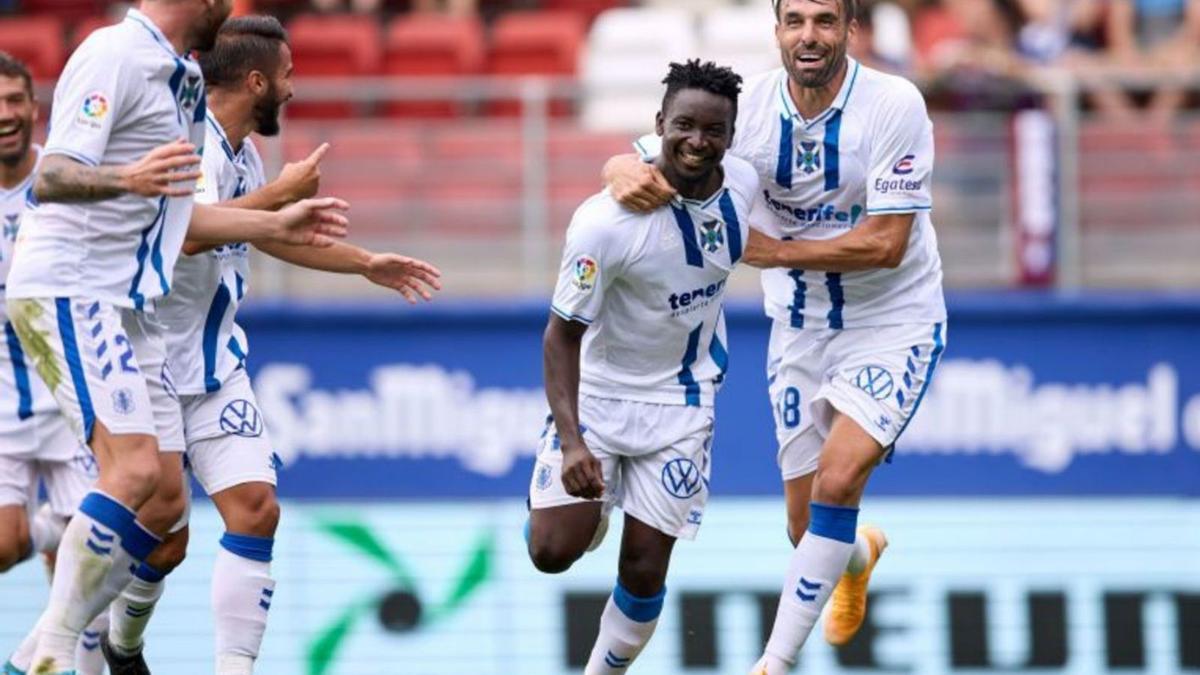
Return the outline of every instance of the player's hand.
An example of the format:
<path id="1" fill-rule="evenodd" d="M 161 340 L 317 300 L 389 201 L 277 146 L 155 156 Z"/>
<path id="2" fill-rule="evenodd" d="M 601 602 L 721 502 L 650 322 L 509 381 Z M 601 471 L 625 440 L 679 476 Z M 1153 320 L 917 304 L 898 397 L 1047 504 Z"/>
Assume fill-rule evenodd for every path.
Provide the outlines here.
<path id="1" fill-rule="evenodd" d="M 398 291 L 411 303 L 417 303 L 418 297 L 428 301 L 432 300 L 431 290 L 441 290 L 440 270 L 427 262 L 392 253 L 376 253 L 371 255 L 363 275 L 368 280 L 377 285 Z"/>
<path id="2" fill-rule="evenodd" d="M 123 167 L 119 172 L 122 189 L 126 192 L 146 197 L 157 197 L 161 196 L 178 197 L 188 196 L 194 192 L 193 185 L 183 185 L 198 180 L 201 174 L 199 167 L 202 158 L 196 153 L 196 147 L 185 140 L 179 139 L 169 143 L 156 147 L 140 159 Z"/>
<path id="3" fill-rule="evenodd" d="M 613 196 L 622 206 L 633 211 L 644 213 L 652 211 L 666 204 L 677 195 L 676 191 L 657 168 L 642 161 L 634 155 L 613 159 L 608 177 L 610 190 Z"/>
<path id="4" fill-rule="evenodd" d="M 308 245 L 322 248 L 331 246 L 336 239 L 345 237 L 348 231 L 349 219 L 343 213 L 349 209 L 349 204 L 342 199 L 330 198 L 307 199 L 296 202 L 275 213 L 276 219 L 276 231 L 272 239 L 283 243 L 295 245 Z"/>
<path id="5" fill-rule="evenodd" d="M 288 202 L 297 201 L 315 196 L 319 190 L 321 173 L 319 164 L 330 148 L 330 143 L 323 143 L 306 158 L 297 162 L 285 164 L 276 180 L 282 186 Z"/>
<path id="6" fill-rule="evenodd" d="M 598 499 L 603 495 L 604 489 L 603 475 L 601 462 L 595 457 L 585 445 L 569 448 L 563 445 L 562 481 L 567 493 L 575 497 L 586 499 Z"/>

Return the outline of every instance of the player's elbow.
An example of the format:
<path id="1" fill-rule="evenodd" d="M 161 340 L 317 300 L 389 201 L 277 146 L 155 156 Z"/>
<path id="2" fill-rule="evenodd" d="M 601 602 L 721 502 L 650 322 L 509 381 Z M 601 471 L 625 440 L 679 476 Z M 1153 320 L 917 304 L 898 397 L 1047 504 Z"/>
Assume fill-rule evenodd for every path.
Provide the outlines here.
<path id="1" fill-rule="evenodd" d="M 903 240 L 885 239 L 880 239 L 874 247 L 875 259 L 875 263 L 874 267 L 882 269 L 894 269 L 899 267 L 902 263 L 906 253 L 907 246 L 907 242 Z"/>

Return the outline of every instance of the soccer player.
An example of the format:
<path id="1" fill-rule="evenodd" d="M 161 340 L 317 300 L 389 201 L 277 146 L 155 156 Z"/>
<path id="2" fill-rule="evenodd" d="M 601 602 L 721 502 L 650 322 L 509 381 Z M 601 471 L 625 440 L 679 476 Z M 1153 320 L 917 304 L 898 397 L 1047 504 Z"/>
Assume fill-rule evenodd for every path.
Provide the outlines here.
<path id="1" fill-rule="evenodd" d="M 25 353 L 32 359 L 79 439 L 92 447 L 101 473 L 63 533 L 49 603 L 39 622 L 33 671 L 50 675 L 74 672 L 74 647 L 83 628 L 118 595 L 184 509 L 181 453 L 184 448 L 181 413 L 170 375 L 161 326 L 153 314 L 157 304 L 169 291 L 175 263 L 185 235 L 213 242 L 268 239 L 325 245 L 346 232 L 345 204 L 335 199 L 302 201 L 277 213 L 193 206 L 192 196 L 204 126 L 204 88 L 199 66 L 185 54 L 212 46 L 217 31 L 232 9 L 229 0 L 143 0 L 120 24 L 94 31 L 71 57 L 56 86 L 50 134 L 34 186 L 35 207 L 27 211 L 7 281 L 8 314 Z"/>
<path id="2" fill-rule="evenodd" d="M 249 675 L 259 652 L 274 591 L 270 565 L 279 510 L 276 494 L 276 459 L 244 367 L 249 349 L 246 336 L 236 322 L 236 311 L 249 290 L 249 246 L 239 243 L 213 247 L 187 241 L 176 269 L 174 290 L 159 308 L 166 332 L 169 361 L 182 402 L 188 462 L 193 475 L 211 497 L 226 525 L 211 578 L 216 641 L 216 674 Z M 263 164 L 249 133 L 272 136 L 280 132 L 279 110 L 292 96 L 292 63 L 286 32 L 277 19 L 266 16 L 242 16 L 225 22 L 213 47 L 198 58 L 206 81 L 208 108 L 202 175 L 196 189 L 196 203 L 272 210 L 317 193 L 320 159 L 329 146 L 323 145 L 306 160 L 286 166 L 278 180 L 266 185 Z M 145 565 L 112 607 L 112 629 L 103 646 L 113 674 L 149 672 L 142 656 L 145 628 L 163 591 L 163 577 L 182 561 L 187 530 L 171 533 L 162 548 L 174 556 L 155 556 L 156 565 Z M 373 282 L 395 289 L 414 300 L 439 287 L 439 272 L 429 264 L 393 254 L 377 254 L 340 242 L 324 249 L 263 242 L 255 246 L 284 260 L 327 271 L 360 273 Z"/>
<path id="3" fill-rule="evenodd" d="M 32 143 L 32 134 L 38 111 L 30 74 L 24 63 L 0 51 L 0 263 L 0 374 L 0 573 L 41 552 L 51 564 L 64 526 L 96 478 L 95 462 L 89 450 L 76 439 L 46 387 L 27 360 L 3 306 L 3 297 L 12 251 L 42 148 Z M 105 666 L 98 650 L 99 633 L 107 626 L 107 616 L 99 617 L 84 631 L 76 651 L 81 673 L 99 675 Z M 38 507 L 38 481 L 46 487 L 47 502 Z M 24 661 L 32 657 L 33 640 L 25 646 Z M 9 663 L 4 665 L 6 675 L 17 670 Z"/>
<path id="4" fill-rule="evenodd" d="M 825 625 L 825 638 L 834 645 L 847 643 L 862 624 L 869 576 L 887 541 L 877 528 L 856 529 L 859 502 L 872 469 L 889 453 L 916 411 L 944 348 L 946 335 L 941 266 L 929 213 L 933 144 L 932 129 L 921 94 L 909 81 L 861 66 L 845 53 L 855 29 L 855 0 L 778 0 L 776 34 L 784 66 L 750 81 L 738 121 L 739 134 L 731 152 L 753 164 L 763 182 L 751 221 L 767 233 L 798 240 L 789 257 L 791 268 L 763 272 L 766 310 L 773 321 L 768 364 L 793 551 L 771 639 L 755 673 L 786 673 L 833 592 L 832 611 Z M 612 159 L 604 172 L 616 198 L 631 208 L 650 209 L 670 200 L 675 192 L 654 167 L 632 155 Z"/>

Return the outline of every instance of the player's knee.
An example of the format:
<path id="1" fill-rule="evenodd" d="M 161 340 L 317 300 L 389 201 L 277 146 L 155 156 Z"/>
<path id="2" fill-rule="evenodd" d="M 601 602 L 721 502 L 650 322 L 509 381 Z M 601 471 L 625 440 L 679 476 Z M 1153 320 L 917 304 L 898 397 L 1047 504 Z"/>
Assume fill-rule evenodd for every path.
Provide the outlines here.
<path id="1" fill-rule="evenodd" d="M 189 528 L 185 527 L 178 531 L 169 533 L 144 562 L 162 574 L 167 574 L 180 565 L 186 557 L 189 538 Z"/>
<path id="2" fill-rule="evenodd" d="M 113 478 L 125 491 L 139 501 L 144 501 L 150 498 L 158 488 L 162 475 L 158 454 L 158 446 L 155 438 L 139 436 L 135 439 L 126 440 L 120 450 L 114 454 L 116 459 L 112 467 Z"/>
<path id="3" fill-rule="evenodd" d="M 273 489 L 264 484 L 262 488 L 249 491 L 239 503 L 239 509 L 237 529 L 239 533 L 266 538 L 274 537 L 280 517 L 280 507 Z"/>
<path id="4" fill-rule="evenodd" d="M 857 467 L 847 464 L 835 464 L 818 470 L 813 493 L 814 501 L 825 504 L 844 506 L 853 506 L 857 504 L 862 492 L 864 480 L 864 475 Z"/>
<path id="5" fill-rule="evenodd" d="M 619 567 L 619 575 L 622 585 L 632 594 L 639 597 L 649 597 L 655 595 L 661 591 L 665 582 L 666 570 L 665 564 L 655 556 L 645 555 L 638 552 L 632 552 L 622 551 Z"/>
<path id="6" fill-rule="evenodd" d="M 10 536 L 6 536 L 0 539 L 0 573 L 6 572 L 14 567 L 28 555 L 31 543 L 27 534 L 15 532 Z"/>
<path id="7" fill-rule="evenodd" d="M 578 551 L 560 539 L 543 537 L 532 537 L 529 542 L 528 551 L 535 568 L 544 573 L 555 574 L 563 572 L 570 568 L 577 559 L 582 555 L 582 551 Z"/>

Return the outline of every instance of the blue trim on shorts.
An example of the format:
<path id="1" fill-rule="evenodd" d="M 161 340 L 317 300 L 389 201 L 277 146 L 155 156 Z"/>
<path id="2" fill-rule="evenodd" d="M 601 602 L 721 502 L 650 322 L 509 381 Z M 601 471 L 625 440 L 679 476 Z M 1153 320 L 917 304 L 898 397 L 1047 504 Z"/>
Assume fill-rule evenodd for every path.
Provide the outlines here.
<path id="1" fill-rule="evenodd" d="M 810 520 L 808 531 L 816 535 L 850 544 L 854 544 L 857 528 L 858 508 L 829 505 L 813 502 L 810 505 Z"/>
<path id="2" fill-rule="evenodd" d="M 231 293 L 222 280 L 218 287 L 206 318 L 202 337 L 203 367 L 206 394 L 218 391 L 222 384 L 215 376 L 217 364 L 217 340 L 220 328 L 228 308 L 231 303 Z"/>
<path id="3" fill-rule="evenodd" d="M 932 339 L 934 344 L 929 363 L 922 386 L 911 411 L 892 443 L 893 447 L 905 430 L 917 412 L 932 380 L 934 373 L 944 349 L 944 340 L 942 334 L 943 323 L 936 323 L 934 327 Z"/>
<path id="4" fill-rule="evenodd" d="M 64 355 L 69 368 L 83 420 L 85 442 L 91 439 L 95 421 L 95 414 L 78 348 L 71 311 L 71 304 L 69 298 L 57 298 L 55 302 L 57 314 L 57 322 L 64 350 Z"/>
<path id="5" fill-rule="evenodd" d="M 664 603 L 665 595 L 667 590 L 665 586 L 658 594 L 645 598 L 632 595 L 618 580 L 614 588 L 612 596 L 614 603 L 624 615 L 635 622 L 646 623 L 656 620 L 661 613 Z"/>
<path id="6" fill-rule="evenodd" d="M 5 321 L 4 328 L 10 359 L 13 365 L 14 378 L 18 396 L 17 416 L 19 420 L 24 421 L 33 416 L 32 401 L 32 393 L 27 366 L 19 340 L 11 323 Z"/>
<path id="7" fill-rule="evenodd" d="M 224 549 L 237 556 L 247 559 L 260 562 L 271 562 L 274 540 L 273 538 L 234 534 L 225 532 L 219 542 Z"/>

